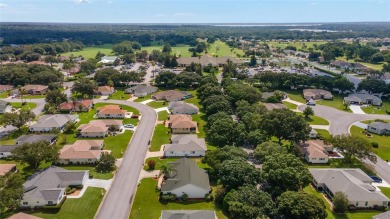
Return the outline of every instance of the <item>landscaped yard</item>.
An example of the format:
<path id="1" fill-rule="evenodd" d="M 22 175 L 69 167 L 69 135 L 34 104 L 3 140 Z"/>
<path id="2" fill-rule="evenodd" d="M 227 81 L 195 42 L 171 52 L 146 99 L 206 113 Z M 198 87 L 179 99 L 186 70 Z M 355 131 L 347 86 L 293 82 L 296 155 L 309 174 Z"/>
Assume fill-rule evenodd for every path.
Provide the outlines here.
<path id="1" fill-rule="evenodd" d="M 138 97 L 138 98 L 133 101 L 135 102 L 143 102 L 143 101 L 151 99 L 152 94 L 148 94 L 147 96 L 143 97 Z"/>
<path id="2" fill-rule="evenodd" d="M 328 214 L 327 219 L 368 219 L 373 218 L 371 217 L 378 214 L 382 212 L 376 211 L 362 211 L 350 212 L 343 214 L 337 214 L 331 211 L 330 209 L 330 205 L 325 199 L 321 193 L 317 191 L 311 186 L 308 186 L 303 190 L 307 193 L 314 195 L 323 200 L 326 206 L 326 210 Z"/>
<path id="3" fill-rule="evenodd" d="M 171 138 L 171 134 L 167 134 L 167 132 L 170 130 L 162 124 L 158 124 L 160 125 L 156 125 L 151 142 L 150 149 L 150 151 L 159 151 L 161 146 L 161 145 L 170 143 L 169 139 Z"/>
<path id="4" fill-rule="evenodd" d="M 175 161 L 181 158 L 167 158 L 161 159 L 158 157 L 151 157 L 147 159 L 146 158 L 145 163 L 144 170 L 149 170 L 148 166 L 147 164 L 149 160 L 153 160 L 157 162 L 156 163 L 155 169 L 157 170 L 161 169 L 161 165 L 168 163 L 174 162 Z M 190 158 L 193 160 L 197 163 L 198 167 L 203 169 L 207 169 L 211 168 L 205 163 L 204 165 L 201 161 L 203 159 L 198 157 L 196 158 Z"/>
<path id="5" fill-rule="evenodd" d="M 114 136 L 111 136 L 104 138 L 104 149 L 107 150 L 111 150 L 111 154 L 116 158 L 121 158 L 126 150 L 127 147 L 133 134 L 133 132 L 129 130 L 127 130 L 122 134 Z"/>
<path id="6" fill-rule="evenodd" d="M 382 106 L 375 106 L 361 107 L 362 110 L 367 114 L 389 114 L 386 111 L 386 110 L 390 112 L 390 101 L 388 100 L 384 101 L 383 100 Z"/>
<path id="7" fill-rule="evenodd" d="M 297 108 L 297 105 L 294 104 L 286 101 L 281 102 L 289 109 L 294 110 L 298 109 Z"/>
<path id="8" fill-rule="evenodd" d="M 336 94 L 334 94 L 333 100 L 320 100 L 316 101 L 317 104 L 322 105 L 323 105 L 335 108 L 339 110 L 341 110 L 347 112 L 352 112 L 349 108 L 347 109 L 346 110 L 343 104 L 344 97 Z"/>
<path id="9" fill-rule="evenodd" d="M 47 96 L 45 95 L 25 95 L 24 94 L 23 99 L 37 99 L 44 98 Z"/>
<path id="10" fill-rule="evenodd" d="M 90 175 L 93 175 L 93 178 L 96 179 L 102 179 L 107 180 L 112 178 L 113 177 L 113 173 L 99 173 L 95 171 L 95 167 L 93 166 L 62 166 L 60 167 L 69 170 L 89 170 Z"/>
<path id="11" fill-rule="evenodd" d="M 147 104 L 147 105 L 151 107 L 156 109 L 159 108 L 166 107 L 168 106 L 168 102 L 164 101 L 154 101 Z"/>
<path id="12" fill-rule="evenodd" d="M 106 44 L 97 46 L 89 47 L 85 47 L 83 50 L 74 52 L 69 52 L 61 54 L 63 56 L 72 56 L 70 55 L 76 56 L 74 57 L 82 56 L 86 59 L 95 58 L 96 54 L 100 51 L 102 53 L 103 53 L 108 56 L 111 55 L 112 51 L 112 44 Z"/>
<path id="13" fill-rule="evenodd" d="M 93 219 L 96 213 L 104 194 L 104 189 L 99 188 L 95 188 L 89 187 L 81 198 L 75 199 L 67 199 L 59 210 L 57 209 L 51 209 L 35 210 L 32 214 L 39 217 L 47 219 L 51 219 L 55 218 L 62 219 L 72 219 L 76 218 L 85 219 Z M 29 211 L 25 213 L 30 213 Z"/>
<path id="14" fill-rule="evenodd" d="M 169 113 L 165 110 L 163 111 L 158 112 L 158 120 L 160 121 L 164 121 L 168 119 L 169 115 Z"/>
<path id="15" fill-rule="evenodd" d="M 283 92 L 287 93 L 288 97 L 292 100 L 303 103 L 306 103 L 306 101 L 302 96 L 302 90 L 283 90 Z"/>
<path id="16" fill-rule="evenodd" d="M 31 110 L 35 108 L 36 106 L 37 108 L 37 104 L 36 103 L 28 102 L 24 105 L 23 106 L 21 102 L 13 102 L 9 104 L 13 107 L 13 108 L 26 110 L 30 109 Z"/>
<path id="17" fill-rule="evenodd" d="M 331 133 L 330 135 L 329 131 L 322 129 L 315 129 L 315 131 L 323 137 L 323 138 L 328 139 L 331 137 Z"/>
<path id="18" fill-rule="evenodd" d="M 329 125 L 329 122 L 321 117 L 315 116 L 310 116 L 309 118 L 305 118 L 304 116 L 305 121 L 312 125 Z M 298 112 L 296 113 L 303 116 L 303 113 Z"/>
<path id="19" fill-rule="evenodd" d="M 390 137 L 388 136 L 382 136 L 371 133 L 370 133 L 372 137 L 365 137 L 367 136 L 361 132 L 365 131 L 363 129 L 356 126 L 351 126 L 350 131 L 350 133 L 354 136 L 360 136 L 366 139 L 371 142 L 375 142 L 379 144 L 379 147 L 377 148 L 373 148 L 374 152 L 380 157 L 385 160 L 390 160 Z"/>
<path id="20" fill-rule="evenodd" d="M 7 91 L 5 92 L 1 92 L 0 94 L 0 98 L 7 98 L 9 96 Z"/>
<path id="21" fill-rule="evenodd" d="M 130 98 L 130 94 L 125 94 L 125 91 L 123 90 L 118 90 L 107 99 L 122 100 L 126 100 Z"/>
<path id="22" fill-rule="evenodd" d="M 129 219 L 146 219 L 159 218 L 162 210 L 216 210 L 217 217 L 220 219 L 224 219 L 227 218 L 220 209 L 216 209 L 216 208 L 212 201 L 208 202 L 202 201 L 183 201 L 163 204 L 158 201 L 158 197 L 160 192 L 156 188 L 157 184 L 156 180 L 149 178 L 141 180 L 141 184 L 138 188 L 137 193 L 135 197 L 130 216 Z"/>

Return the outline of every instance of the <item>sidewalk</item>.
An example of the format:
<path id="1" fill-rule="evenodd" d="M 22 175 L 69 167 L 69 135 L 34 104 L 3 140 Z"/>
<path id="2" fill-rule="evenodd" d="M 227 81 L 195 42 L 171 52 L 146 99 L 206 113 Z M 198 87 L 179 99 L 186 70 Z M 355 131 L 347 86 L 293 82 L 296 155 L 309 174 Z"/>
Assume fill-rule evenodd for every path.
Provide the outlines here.
<path id="1" fill-rule="evenodd" d="M 289 98 L 284 99 L 282 100 L 293 104 L 294 104 L 298 106 L 302 105 L 306 105 L 305 104 L 297 101 L 292 100 Z"/>
<path id="2" fill-rule="evenodd" d="M 98 179 L 88 179 L 84 185 L 82 189 L 78 195 L 76 196 L 67 196 L 67 198 L 81 198 L 87 189 L 89 187 L 93 187 L 102 188 L 108 191 L 112 183 L 113 179 L 106 180 Z"/>
<path id="3" fill-rule="evenodd" d="M 155 101 L 153 99 L 150 99 L 140 102 L 141 104 L 145 104 L 145 105 L 149 103 Z"/>
<path id="4" fill-rule="evenodd" d="M 314 129 L 318 129 L 329 130 L 330 126 L 331 125 L 309 125 Z"/>
<path id="5" fill-rule="evenodd" d="M 169 113 L 170 113 L 168 109 L 168 107 L 163 107 L 155 109 L 156 112 L 167 111 Z"/>

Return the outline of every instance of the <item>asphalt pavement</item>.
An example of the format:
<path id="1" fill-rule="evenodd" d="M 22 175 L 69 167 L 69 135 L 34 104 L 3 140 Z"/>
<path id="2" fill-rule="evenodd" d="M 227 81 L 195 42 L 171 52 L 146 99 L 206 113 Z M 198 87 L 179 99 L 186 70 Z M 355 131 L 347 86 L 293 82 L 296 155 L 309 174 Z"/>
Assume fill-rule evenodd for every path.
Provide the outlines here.
<path id="1" fill-rule="evenodd" d="M 152 108 L 140 103 L 117 100 L 96 100 L 95 98 L 94 102 L 97 103 L 101 102 L 106 103 L 121 104 L 136 108 L 142 114 L 141 119 L 124 155 L 121 165 L 118 170 L 111 186 L 104 198 L 95 217 L 97 219 L 127 219 L 129 216 L 133 199 L 135 196 L 141 170 L 142 170 L 146 153 L 148 149 L 148 143 L 152 136 L 157 117 L 156 111 Z"/>

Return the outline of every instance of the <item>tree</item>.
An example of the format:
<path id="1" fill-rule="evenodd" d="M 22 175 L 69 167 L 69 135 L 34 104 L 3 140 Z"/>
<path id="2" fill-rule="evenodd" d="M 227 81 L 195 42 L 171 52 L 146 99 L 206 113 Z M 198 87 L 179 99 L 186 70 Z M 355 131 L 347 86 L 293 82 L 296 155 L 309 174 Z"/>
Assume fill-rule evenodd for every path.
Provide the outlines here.
<path id="1" fill-rule="evenodd" d="M 354 159 L 354 158 L 361 159 L 367 159 L 375 163 L 376 161 L 376 157 L 373 151 L 372 146 L 369 141 L 361 137 L 357 136 L 341 135 L 337 135 L 339 136 L 334 136 L 330 139 L 330 143 L 332 143 L 335 148 L 339 148 L 337 149 L 342 152 L 344 157 L 344 161 L 348 164 L 353 165 Z"/>
<path id="2" fill-rule="evenodd" d="M 311 116 L 315 115 L 314 114 L 314 113 L 313 109 L 309 106 L 307 106 L 303 111 L 304 117 L 307 119 Z"/>
<path id="3" fill-rule="evenodd" d="M 255 150 L 254 151 L 254 156 L 260 163 L 264 163 L 264 160 L 265 162 L 267 156 L 271 156 L 277 154 L 287 154 L 287 149 L 279 144 L 269 141 L 268 142 L 264 142 L 257 146 Z"/>
<path id="4" fill-rule="evenodd" d="M 259 190 L 254 186 L 243 186 L 237 190 L 233 190 L 227 193 L 223 201 L 223 209 L 229 212 L 229 218 L 236 219 L 240 219 L 244 218 L 249 219 L 257 219 L 260 217 L 271 218 L 276 214 L 275 210 L 274 203 L 271 197 L 268 193 Z"/>
<path id="5" fill-rule="evenodd" d="M 203 105 L 206 111 L 206 114 L 209 116 L 215 113 L 220 112 L 224 112 L 227 114 L 231 114 L 232 112 L 231 107 L 229 101 L 224 97 L 226 96 L 218 95 L 214 95 L 209 97 L 203 101 Z"/>
<path id="6" fill-rule="evenodd" d="M 218 174 L 222 185 L 228 190 L 236 189 L 242 186 L 247 185 L 251 185 L 256 186 L 260 181 L 260 171 L 250 164 L 245 161 L 241 160 L 227 160 L 222 162 L 219 169 Z"/>
<path id="7" fill-rule="evenodd" d="M 266 189 L 268 191 L 275 197 L 281 194 L 286 191 L 298 191 L 310 184 L 312 180 L 312 176 L 308 170 L 302 162 L 295 155 L 289 154 L 280 153 L 278 154 L 274 154 L 271 156 L 266 156 L 265 162 L 263 163 L 262 170 L 262 178 L 265 182 L 267 186 Z"/>
<path id="8" fill-rule="evenodd" d="M 295 219 L 325 219 L 327 216 L 326 207 L 324 201 L 317 197 L 311 194 L 306 193 L 302 191 L 298 192 L 291 191 L 287 191 L 277 198 L 278 211 L 280 215 L 284 218 Z"/>
<path id="9" fill-rule="evenodd" d="M 376 63 L 382 62 L 384 61 L 384 57 L 382 53 L 375 53 L 371 58 L 371 63 L 378 64 Z"/>
<path id="10" fill-rule="evenodd" d="M 96 68 L 96 62 L 93 60 L 89 60 L 82 62 L 80 65 L 80 72 L 85 73 L 88 75 L 93 73 Z"/>
<path id="11" fill-rule="evenodd" d="M 253 54 L 250 59 L 249 66 L 252 67 L 256 66 L 257 65 L 257 61 L 255 56 Z"/>
<path id="12" fill-rule="evenodd" d="M 23 186 L 24 180 L 21 174 L 19 173 L 10 173 L 0 178 L 0 214 L 2 215 L 4 214 L 5 216 L 7 211 L 12 211 L 18 209 L 20 205 L 20 202 L 23 196 Z"/>
<path id="13" fill-rule="evenodd" d="M 251 104 L 255 103 L 259 101 L 260 101 L 262 96 L 260 91 L 256 88 L 247 84 L 239 83 L 234 83 L 228 86 L 227 86 L 225 90 L 226 94 L 230 97 L 230 100 L 234 103 L 240 100 L 244 100 Z"/>
<path id="14" fill-rule="evenodd" d="M 364 90 L 369 92 L 371 95 L 371 93 L 378 94 L 387 92 L 386 87 L 387 86 L 385 82 L 386 81 L 381 80 L 371 79 L 365 79 L 367 80 L 362 80 L 359 84 L 357 90 L 360 91 Z"/>
<path id="15" fill-rule="evenodd" d="M 47 93 L 45 99 L 47 103 L 54 105 L 56 107 L 62 103 L 67 101 L 67 96 L 59 90 L 52 90 L 48 92 Z"/>
<path id="16" fill-rule="evenodd" d="M 173 169 L 171 165 L 167 163 L 165 163 L 161 165 L 161 174 L 162 174 L 167 177 L 169 177 L 170 174 Z"/>
<path id="17" fill-rule="evenodd" d="M 203 159 L 202 161 L 206 163 L 213 169 L 217 171 L 218 171 L 221 163 L 226 160 L 240 160 L 244 161 L 248 159 L 249 156 L 247 152 L 245 152 L 242 148 L 238 147 L 230 146 L 225 146 L 225 147 L 214 149 L 216 150 L 209 151 Z"/>
<path id="18" fill-rule="evenodd" d="M 47 141 L 39 141 L 31 143 L 26 143 L 16 148 L 12 153 L 12 158 L 16 160 L 18 162 L 28 164 L 31 168 L 35 170 L 39 167 L 42 162 L 47 162 L 45 163 L 57 161 L 58 157 L 58 150 L 55 146 L 51 146 L 49 142 Z"/>
<path id="19" fill-rule="evenodd" d="M 156 161 L 154 160 L 148 160 L 147 164 L 149 169 L 150 170 L 154 170 L 156 165 Z"/>
<path id="20" fill-rule="evenodd" d="M 228 119 L 219 119 L 214 122 L 210 127 L 206 135 L 206 139 L 213 145 L 217 146 L 222 147 L 226 145 L 231 145 L 233 144 L 233 140 L 235 125 L 234 121 L 230 118 Z"/>
<path id="21" fill-rule="evenodd" d="M 174 87 L 176 85 L 177 81 L 176 76 L 177 76 L 174 72 L 168 71 L 162 71 L 157 75 L 155 79 L 155 83 L 160 86 L 164 85 L 166 87 Z"/>
<path id="22" fill-rule="evenodd" d="M 333 204 L 333 210 L 337 213 L 345 213 L 348 209 L 349 201 L 346 195 L 342 192 L 336 192 L 333 196 L 332 200 Z"/>
<path id="23" fill-rule="evenodd" d="M 95 94 L 96 86 L 93 81 L 92 81 L 87 78 L 79 78 L 74 84 L 71 90 L 74 93 L 78 93 L 82 96 L 84 97 L 85 95 L 90 98 Z"/>
<path id="24" fill-rule="evenodd" d="M 261 128 L 269 137 L 276 136 L 278 139 L 280 144 L 282 140 L 289 140 L 287 141 L 297 142 L 302 140 L 306 140 L 308 135 L 310 131 L 310 126 L 306 122 L 303 117 L 287 109 L 276 109 L 271 111 L 264 115 L 260 123 Z"/>
<path id="25" fill-rule="evenodd" d="M 3 117 L 0 118 L 0 123 L 2 123 L 6 126 L 10 125 L 18 128 L 18 130 L 28 122 L 32 121 L 35 117 L 35 114 L 29 110 L 25 110 L 23 109 L 18 112 L 8 112 L 3 114 Z"/>
<path id="26" fill-rule="evenodd" d="M 165 53 L 171 53 L 172 51 L 172 49 L 170 45 L 169 44 L 165 44 L 163 47 L 162 52 Z"/>
<path id="27" fill-rule="evenodd" d="M 116 169 L 115 163 L 116 159 L 115 158 L 112 154 L 108 153 L 102 153 L 101 157 L 100 158 L 96 167 L 95 168 L 97 172 L 102 173 L 106 173 L 111 172 Z"/>

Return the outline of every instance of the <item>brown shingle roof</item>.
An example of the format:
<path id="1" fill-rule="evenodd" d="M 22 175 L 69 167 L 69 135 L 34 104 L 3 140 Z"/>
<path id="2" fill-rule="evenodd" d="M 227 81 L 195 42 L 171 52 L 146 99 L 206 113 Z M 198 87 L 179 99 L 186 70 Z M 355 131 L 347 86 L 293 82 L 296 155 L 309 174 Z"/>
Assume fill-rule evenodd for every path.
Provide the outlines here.
<path id="1" fill-rule="evenodd" d="M 103 144 L 103 140 L 78 140 L 72 145 L 65 145 L 60 151 L 59 159 L 84 159 L 99 158 L 103 150 L 95 150 L 92 148 L 101 148 Z"/>
<path id="2" fill-rule="evenodd" d="M 96 114 L 125 114 L 126 112 L 126 110 L 123 110 L 119 107 L 121 106 L 115 105 L 108 105 L 101 107 L 97 109 L 98 113 Z"/>
<path id="3" fill-rule="evenodd" d="M 15 214 L 8 218 L 9 219 L 42 219 L 42 218 L 27 214 L 23 213 L 24 212 L 20 212 L 16 214 Z"/>
<path id="4" fill-rule="evenodd" d="M 195 128 L 197 127 L 197 123 L 193 121 L 192 122 L 192 117 L 189 115 L 179 114 L 175 114 L 177 115 L 170 115 L 169 125 L 170 124 L 171 124 L 171 128 Z"/>
<path id="5" fill-rule="evenodd" d="M 0 176 L 4 176 L 5 175 L 9 172 L 16 167 L 16 164 L 0 164 Z"/>

